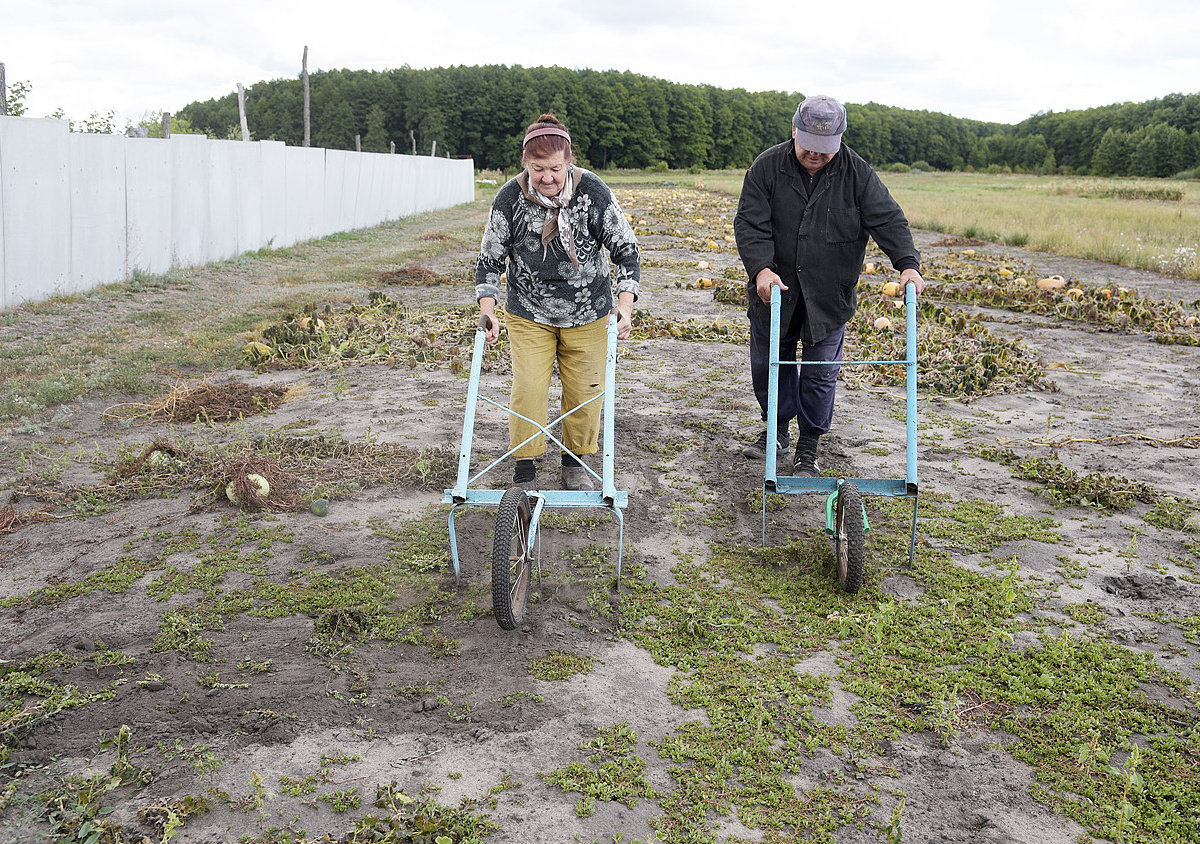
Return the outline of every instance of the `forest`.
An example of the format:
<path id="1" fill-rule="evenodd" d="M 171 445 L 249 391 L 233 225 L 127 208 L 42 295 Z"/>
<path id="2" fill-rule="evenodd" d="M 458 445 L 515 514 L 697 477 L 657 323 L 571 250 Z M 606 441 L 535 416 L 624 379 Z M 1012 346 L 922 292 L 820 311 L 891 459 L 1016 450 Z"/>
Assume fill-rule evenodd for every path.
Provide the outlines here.
<path id="1" fill-rule="evenodd" d="M 472 157 L 478 169 L 512 170 L 518 166 L 523 129 L 543 111 L 553 112 L 571 129 L 576 159 L 592 168 L 722 169 L 747 167 L 758 152 L 789 137 L 791 117 L 804 92 L 757 92 L 677 83 L 624 71 L 492 65 L 418 69 L 320 71 L 310 75 L 310 143 L 318 147 L 386 152 Z M 877 168 L 1146 177 L 1195 177 L 1200 171 L 1200 92 L 1073 111 L 1037 113 L 1015 125 L 982 122 L 929 111 L 908 110 L 875 103 L 849 104 L 846 143 Z M 303 90 L 300 78 L 258 82 L 246 90 L 247 123 L 253 139 L 303 144 Z M 196 131 L 215 137 L 241 138 L 236 94 L 186 105 L 179 114 Z"/>

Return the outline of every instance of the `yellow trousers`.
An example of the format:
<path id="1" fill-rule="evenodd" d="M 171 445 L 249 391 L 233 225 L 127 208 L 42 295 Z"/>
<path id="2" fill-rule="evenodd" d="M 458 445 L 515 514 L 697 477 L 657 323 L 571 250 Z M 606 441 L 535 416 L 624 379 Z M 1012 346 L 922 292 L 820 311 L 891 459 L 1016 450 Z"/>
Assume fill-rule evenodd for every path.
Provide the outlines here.
<path id="1" fill-rule="evenodd" d="M 544 325 L 510 314 L 507 321 L 513 373 L 510 408 L 524 417 L 544 425 L 547 419 L 550 383 L 553 366 L 557 359 L 562 387 L 561 413 L 565 414 L 603 392 L 607 343 L 607 317 L 583 326 L 560 328 Z M 559 439 L 575 455 L 589 455 L 597 452 L 602 401 L 598 400 L 580 409 L 563 420 Z M 522 419 L 509 415 L 510 448 L 516 446 L 538 430 Z M 530 459 L 546 452 L 546 437 L 540 433 L 514 453 L 515 459 Z"/>

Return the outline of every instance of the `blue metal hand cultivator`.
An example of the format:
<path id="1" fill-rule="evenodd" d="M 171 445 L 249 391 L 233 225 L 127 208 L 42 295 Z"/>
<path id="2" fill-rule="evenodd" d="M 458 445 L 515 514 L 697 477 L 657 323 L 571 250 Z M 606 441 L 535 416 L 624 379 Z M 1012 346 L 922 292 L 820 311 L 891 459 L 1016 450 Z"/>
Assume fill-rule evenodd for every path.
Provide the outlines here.
<path id="1" fill-rule="evenodd" d="M 627 504 L 627 493 L 614 489 L 614 400 L 617 335 L 616 312 L 609 314 L 604 392 L 544 426 L 479 393 L 488 316 L 481 316 L 475 338 L 455 488 L 446 490 L 442 503 L 451 505 L 448 521 L 450 546 L 456 582 L 461 578 L 460 565 L 454 519 L 459 506 L 495 506 L 497 511 L 491 563 L 491 573 L 494 615 L 501 628 L 511 631 L 522 624 L 530 596 L 532 573 L 535 565 L 540 578 L 540 516 L 545 508 L 596 508 L 609 510 L 618 522 L 616 572 L 619 589 L 621 572 L 623 535 L 623 510 Z M 534 434 L 471 475 L 471 458 L 477 403 L 482 401 L 533 424 L 550 440 L 570 453 L 552 431 L 563 419 L 594 401 L 602 401 L 602 475 L 583 464 L 587 472 L 600 483 L 599 491 L 536 490 L 531 492 L 517 485 L 504 490 L 475 488 L 474 484 L 539 434 Z"/>
<path id="2" fill-rule="evenodd" d="M 777 419 L 779 367 L 785 365 L 807 366 L 832 365 L 873 365 L 904 364 L 906 374 L 906 476 L 902 478 L 851 478 L 779 476 L 777 472 L 777 431 L 775 425 L 767 425 L 766 460 L 762 512 L 763 545 L 766 543 L 766 503 L 768 494 L 822 493 L 826 495 L 826 532 L 832 538 L 840 583 L 846 592 L 855 593 L 862 587 L 865 565 L 865 539 L 869 526 L 863 502 L 863 495 L 912 497 L 913 501 L 912 529 L 909 547 L 909 564 L 911 568 L 915 549 L 918 494 L 916 458 L 916 386 L 916 291 L 910 282 L 905 289 L 906 327 L 906 359 L 895 361 L 779 361 L 779 352 L 781 297 L 773 294 L 771 302 L 771 328 L 767 419 Z"/>

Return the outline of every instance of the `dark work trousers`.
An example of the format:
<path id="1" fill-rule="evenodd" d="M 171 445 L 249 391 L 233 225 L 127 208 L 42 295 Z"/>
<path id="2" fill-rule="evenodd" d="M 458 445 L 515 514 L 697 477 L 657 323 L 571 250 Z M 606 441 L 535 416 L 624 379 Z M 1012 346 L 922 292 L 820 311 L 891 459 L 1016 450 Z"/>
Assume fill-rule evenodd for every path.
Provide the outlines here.
<path id="1" fill-rule="evenodd" d="M 832 421 L 839 365 L 803 366 L 780 364 L 778 380 L 778 421 L 783 431 L 792 418 L 797 418 L 799 434 L 824 434 L 829 431 Z M 770 330 L 750 318 L 750 362 L 753 387 L 765 422 L 768 408 Z M 842 359 L 845 330 L 844 324 L 820 342 L 803 346 L 801 361 L 833 361 Z M 790 326 L 781 327 L 779 361 L 796 361 L 804 315 L 802 308 L 798 310 Z"/>

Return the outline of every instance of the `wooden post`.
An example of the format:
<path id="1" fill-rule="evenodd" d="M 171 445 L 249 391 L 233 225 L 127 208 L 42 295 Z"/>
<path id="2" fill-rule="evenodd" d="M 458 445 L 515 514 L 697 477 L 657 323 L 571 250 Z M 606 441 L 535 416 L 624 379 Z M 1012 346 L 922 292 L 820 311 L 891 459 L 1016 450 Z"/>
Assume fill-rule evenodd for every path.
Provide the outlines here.
<path id="1" fill-rule="evenodd" d="M 238 99 L 241 128 L 242 141 L 250 141 L 245 105 L 245 95 L 242 83 L 237 83 Z"/>
<path id="2" fill-rule="evenodd" d="M 394 155 L 395 151 L 395 143 L 396 142 L 392 141 L 390 142 L 390 146 L 389 153 Z"/>
<path id="3" fill-rule="evenodd" d="M 435 157 L 436 155 L 436 140 L 434 140 L 433 142 L 432 140 L 431 153 L 431 157 Z"/>
<path id="4" fill-rule="evenodd" d="M 414 131 L 410 128 L 410 136 L 412 144 L 412 153 L 414 156 L 417 154 L 416 145 L 415 135 Z"/>
<path id="5" fill-rule="evenodd" d="M 357 134 L 355 136 L 356 152 L 362 152 L 361 145 L 361 135 Z"/>
<path id="6" fill-rule="evenodd" d="M 161 135 L 163 139 L 169 139 L 171 134 L 171 112 L 162 112 L 162 124 Z"/>
<path id="7" fill-rule="evenodd" d="M 7 116 L 8 113 L 4 63 L 0 61 L 0 116 Z"/>
<path id="8" fill-rule="evenodd" d="M 305 44 L 303 52 L 302 66 L 303 98 L 303 147 L 310 147 L 310 94 L 308 70 L 307 64 L 308 48 Z"/>

